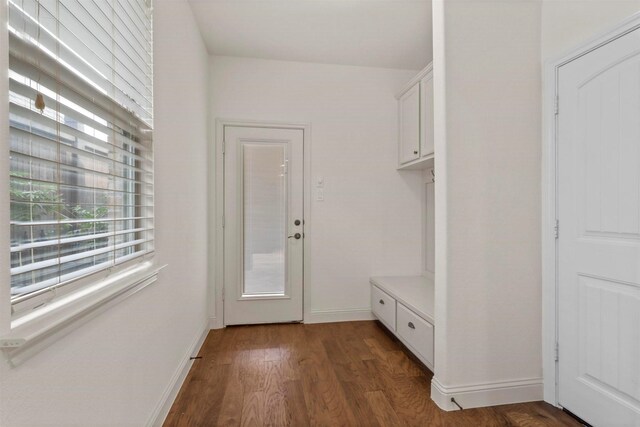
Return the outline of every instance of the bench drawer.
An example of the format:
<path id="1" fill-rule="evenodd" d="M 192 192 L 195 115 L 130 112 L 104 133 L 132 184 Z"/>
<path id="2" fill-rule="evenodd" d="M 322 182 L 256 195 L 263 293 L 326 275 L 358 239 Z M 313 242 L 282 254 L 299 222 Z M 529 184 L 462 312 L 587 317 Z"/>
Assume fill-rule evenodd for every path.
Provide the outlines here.
<path id="1" fill-rule="evenodd" d="M 433 366 L 433 354 L 434 332 L 433 325 L 423 319 L 399 302 L 397 305 L 397 329 L 398 335 L 404 339 L 422 358 L 428 362 L 427 364 Z"/>
<path id="2" fill-rule="evenodd" d="M 396 300 L 375 286 L 372 285 L 371 294 L 371 301 L 372 311 L 376 317 L 384 323 L 393 331 L 395 331 L 396 323 Z"/>

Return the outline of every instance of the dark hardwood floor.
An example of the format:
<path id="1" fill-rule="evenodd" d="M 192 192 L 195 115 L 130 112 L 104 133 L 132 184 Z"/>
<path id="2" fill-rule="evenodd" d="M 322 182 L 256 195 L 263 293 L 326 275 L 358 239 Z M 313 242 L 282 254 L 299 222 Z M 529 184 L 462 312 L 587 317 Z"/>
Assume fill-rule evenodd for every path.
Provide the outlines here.
<path id="1" fill-rule="evenodd" d="M 429 399 L 431 372 L 409 355 L 408 351 L 377 322 L 346 322 L 342 323 L 308 325 L 294 324 L 231 327 L 210 332 L 199 354 L 203 358 L 195 360 L 187 378 L 165 422 L 165 426 L 267 425 L 272 426 L 510 426 L 580 426 L 573 419 L 557 409 L 543 402 L 509 405 L 444 413 Z"/>

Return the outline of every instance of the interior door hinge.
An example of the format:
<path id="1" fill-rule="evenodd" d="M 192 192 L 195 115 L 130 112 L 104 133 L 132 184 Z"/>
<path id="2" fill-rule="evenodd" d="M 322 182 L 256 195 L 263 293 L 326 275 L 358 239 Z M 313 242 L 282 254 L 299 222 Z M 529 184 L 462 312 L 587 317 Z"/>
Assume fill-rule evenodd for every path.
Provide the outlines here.
<path id="1" fill-rule="evenodd" d="M 560 220 L 556 219 L 554 227 L 554 231 L 555 239 L 558 239 L 559 237 L 559 221 Z"/>
<path id="2" fill-rule="evenodd" d="M 224 155 L 226 152 L 226 142 L 224 139 L 222 142 L 222 154 Z"/>
<path id="3" fill-rule="evenodd" d="M 222 215 L 222 228 L 225 228 L 225 215 Z"/>
<path id="4" fill-rule="evenodd" d="M 559 97 L 560 96 L 556 95 L 554 103 L 554 111 L 555 115 L 558 115 L 559 113 Z"/>
<path id="5" fill-rule="evenodd" d="M 557 363 L 559 360 L 559 344 L 560 343 L 556 342 L 555 347 L 555 354 L 554 359 Z"/>

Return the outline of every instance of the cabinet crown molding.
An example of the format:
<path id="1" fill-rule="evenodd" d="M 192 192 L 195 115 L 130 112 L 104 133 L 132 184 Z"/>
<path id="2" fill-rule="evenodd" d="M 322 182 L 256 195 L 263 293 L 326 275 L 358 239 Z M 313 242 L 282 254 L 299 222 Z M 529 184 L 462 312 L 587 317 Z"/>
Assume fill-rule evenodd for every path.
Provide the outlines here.
<path id="1" fill-rule="evenodd" d="M 431 62 L 423 69 L 413 78 L 406 84 L 403 87 L 396 95 L 395 98 L 398 100 L 409 90 L 419 82 L 423 78 L 431 72 L 433 68 L 433 62 Z"/>

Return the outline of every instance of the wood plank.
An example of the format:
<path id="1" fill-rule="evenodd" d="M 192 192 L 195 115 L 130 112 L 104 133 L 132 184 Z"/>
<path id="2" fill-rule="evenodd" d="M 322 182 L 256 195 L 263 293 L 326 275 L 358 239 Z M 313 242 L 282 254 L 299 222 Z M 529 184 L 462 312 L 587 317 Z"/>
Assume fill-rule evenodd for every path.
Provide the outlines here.
<path id="1" fill-rule="evenodd" d="M 344 391 L 346 398 L 348 404 L 355 417 L 358 426 L 367 427 L 376 427 L 380 426 L 369 403 L 363 391 L 356 382 L 341 382 L 341 385 Z"/>
<path id="2" fill-rule="evenodd" d="M 503 416 L 507 423 L 514 426 L 523 427 L 571 426 L 575 425 L 575 420 L 567 414 L 557 411 L 551 406 L 543 402 L 533 402 L 524 404 L 508 405 L 492 408 L 498 416 Z"/>
<path id="3" fill-rule="evenodd" d="M 243 388 L 241 382 L 236 378 L 227 382 L 227 386 L 223 389 L 225 390 L 224 397 L 219 409 L 217 421 L 217 425 L 222 426 L 235 426 L 240 425 L 244 401 Z"/>
<path id="4" fill-rule="evenodd" d="M 224 387 L 215 387 L 218 382 L 225 384 L 229 373 L 229 367 L 225 365 L 209 364 L 198 363 L 193 366 L 188 379 L 184 384 L 165 422 L 164 426 L 206 425 L 207 422 L 212 423 L 216 422 L 225 393 Z"/>
<path id="5" fill-rule="evenodd" d="M 280 361 L 268 361 L 264 363 L 266 372 L 264 389 L 265 401 L 265 414 L 264 418 L 267 425 L 280 426 L 290 425 L 290 421 L 289 416 L 285 402 L 286 388 L 285 390 L 283 371 Z"/>
<path id="6" fill-rule="evenodd" d="M 311 425 L 316 426 L 329 426 L 330 424 L 328 409 L 321 395 L 316 391 L 316 382 L 313 381 L 311 376 L 305 374 L 305 370 L 303 369 L 300 383 L 303 391 L 303 395 L 308 416 Z"/>
<path id="7" fill-rule="evenodd" d="M 344 384 L 346 382 L 352 384 L 354 387 L 362 392 L 369 391 L 375 391 L 381 389 L 380 383 L 375 376 L 370 375 L 368 368 L 362 361 L 354 362 L 347 364 L 338 364 L 334 365 L 334 369 L 337 379 Z"/>
<path id="8" fill-rule="evenodd" d="M 288 417 L 291 421 L 290 426 L 305 426 L 310 425 L 310 421 L 304 397 L 304 391 L 300 380 L 295 380 L 293 381 L 286 381 L 284 386 L 285 392 L 285 401 L 287 409 Z"/>
<path id="9" fill-rule="evenodd" d="M 243 404 L 241 416 L 241 426 L 246 427 L 264 426 L 264 407 L 265 401 L 264 392 L 257 391 L 259 392 L 251 392 L 245 395 L 243 399 Z"/>
<path id="10" fill-rule="evenodd" d="M 382 391 L 374 391 L 372 392 L 366 392 L 365 396 L 378 422 L 382 426 L 398 426 L 402 424 L 393 408 Z"/>
<path id="11" fill-rule="evenodd" d="M 364 341 L 365 335 L 361 327 L 363 322 L 343 322 L 349 326 L 348 332 L 345 336 L 343 348 L 345 348 L 350 357 L 355 361 L 360 360 L 369 360 L 375 358 Z"/>
<path id="12" fill-rule="evenodd" d="M 379 360 L 364 361 L 369 370 L 369 375 L 376 378 L 380 384 L 380 389 L 384 391 L 387 398 L 400 418 L 408 425 L 422 426 L 423 425 L 437 425 L 437 417 L 441 412 L 430 398 L 430 382 L 425 376 L 419 377 L 414 377 L 395 373 L 387 366 L 386 362 Z"/>
<path id="13" fill-rule="evenodd" d="M 351 426 L 356 424 L 355 418 L 349 406 L 339 382 L 335 378 L 317 382 L 314 386 L 314 392 L 319 394 L 322 398 L 327 409 L 327 414 L 330 421 L 329 425 L 347 425 Z"/>

